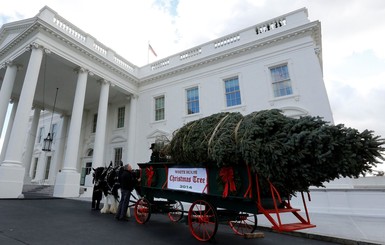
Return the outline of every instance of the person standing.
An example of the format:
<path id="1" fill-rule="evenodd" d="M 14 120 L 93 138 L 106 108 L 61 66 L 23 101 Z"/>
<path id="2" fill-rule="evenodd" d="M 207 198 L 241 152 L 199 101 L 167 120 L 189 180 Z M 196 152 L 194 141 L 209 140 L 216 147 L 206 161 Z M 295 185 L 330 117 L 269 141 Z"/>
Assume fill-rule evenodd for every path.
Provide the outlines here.
<path id="1" fill-rule="evenodd" d="M 117 213 L 115 217 L 118 220 L 122 220 L 120 221 L 126 220 L 126 216 L 130 200 L 130 196 L 132 191 L 134 187 L 134 182 L 132 172 L 131 173 L 132 168 L 130 164 L 129 164 L 122 166 L 123 170 L 119 172 L 119 180 L 121 192 L 121 200 L 120 200 Z"/>
<path id="2" fill-rule="evenodd" d="M 100 182 L 100 180 L 95 180 L 95 171 L 93 174 L 93 181 L 92 181 L 94 185 L 92 195 L 92 210 L 100 210 L 100 204 L 102 197 L 102 188 Z"/>
<path id="3" fill-rule="evenodd" d="M 152 143 L 150 148 L 152 151 L 150 159 L 150 162 L 159 162 L 160 160 L 160 155 L 159 151 L 156 146 L 155 143 Z"/>

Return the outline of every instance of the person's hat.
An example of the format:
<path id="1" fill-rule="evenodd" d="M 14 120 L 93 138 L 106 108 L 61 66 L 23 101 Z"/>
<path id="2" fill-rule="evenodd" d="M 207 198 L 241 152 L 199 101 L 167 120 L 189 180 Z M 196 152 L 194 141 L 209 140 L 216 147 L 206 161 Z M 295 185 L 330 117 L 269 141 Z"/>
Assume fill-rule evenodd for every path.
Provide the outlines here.
<path id="1" fill-rule="evenodd" d="M 148 149 L 154 149 L 155 147 L 155 143 L 152 143 L 150 148 Z"/>

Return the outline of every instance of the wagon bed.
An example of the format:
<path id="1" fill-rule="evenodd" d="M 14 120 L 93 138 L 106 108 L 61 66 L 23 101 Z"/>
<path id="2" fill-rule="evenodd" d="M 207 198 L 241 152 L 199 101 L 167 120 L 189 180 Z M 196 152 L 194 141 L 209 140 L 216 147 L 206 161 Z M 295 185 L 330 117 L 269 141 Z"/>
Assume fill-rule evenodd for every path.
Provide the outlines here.
<path id="1" fill-rule="evenodd" d="M 139 192 L 141 197 L 135 205 L 135 216 L 138 223 L 146 223 L 150 217 L 151 213 L 167 213 L 172 221 L 179 221 L 185 213 L 181 202 L 192 203 L 188 213 L 188 222 L 191 232 L 196 239 L 203 241 L 208 241 L 214 237 L 219 223 L 227 222 L 236 234 L 243 235 L 254 232 L 257 225 L 257 214 L 264 214 L 272 224 L 272 228 L 279 231 L 291 231 L 315 227 L 310 221 L 303 193 L 302 194 L 306 217 L 304 219 L 299 213 L 300 209 L 291 208 L 289 197 L 283 197 L 270 182 L 264 180 L 262 186 L 257 174 L 253 174 L 248 166 L 240 164 L 236 166 L 219 168 L 212 164 L 203 164 L 183 165 L 167 162 L 165 163 L 139 163 L 141 181 Z M 282 224 L 280 213 L 292 213 L 299 221 L 298 223 Z M 165 201 L 154 200 L 157 198 L 165 199 Z"/>

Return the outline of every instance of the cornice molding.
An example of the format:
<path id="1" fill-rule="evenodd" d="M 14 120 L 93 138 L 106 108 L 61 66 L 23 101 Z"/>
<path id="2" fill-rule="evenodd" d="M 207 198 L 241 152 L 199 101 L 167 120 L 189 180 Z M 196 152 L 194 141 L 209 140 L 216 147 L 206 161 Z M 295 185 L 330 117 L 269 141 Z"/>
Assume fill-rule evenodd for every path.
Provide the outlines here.
<path id="1" fill-rule="evenodd" d="M 12 40 L 5 46 L 0 50 L 0 57 L 3 56 L 12 51 L 12 49 L 19 45 L 29 34 L 37 30 L 38 28 L 39 27 L 34 24 L 31 25 L 25 29 L 25 31 L 21 33 Z"/>
<path id="2" fill-rule="evenodd" d="M 139 77 L 125 70 L 118 65 L 107 59 L 100 54 L 92 50 L 88 47 L 47 23 L 37 18 L 29 23 L 32 23 L 28 28 L 9 43 L 0 51 L 0 57 L 11 51 L 29 35 L 36 31 L 43 32 L 65 44 L 65 45 L 88 58 L 92 62 L 96 62 L 119 76 L 137 86 L 143 86 L 164 78 L 173 76 L 210 64 L 214 64 L 238 55 L 258 49 L 263 49 L 282 42 L 291 38 L 307 34 L 311 31 L 311 36 L 314 40 L 315 44 L 318 48 L 317 52 L 322 52 L 321 47 L 321 42 L 320 25 L 318 21 L 311 22 L 303 25 L 278 32 L 272 35 L 270 35 L 253 40 L 248 43 L 218 52 L 212 55 L 177 66 L 169 68 L 165 67 L 155 71 L 152 74 L 145 77 Z"/>
<path id="3" fill-rule="evenodd" d="M 112 71 L 112 72 L 117 73 L 122 77 L 131 81 L 138 85 L 139 81 L 135 76 L 126 71 L 118 65 L 113 63 L 96 52 L 92 51 L 87 47 L 74 39 L 55 29 L 50 26 L 39 23 L 39 29 L 49 34 L 62 42 L 66 43 L 70 47 L 76 50 L 82 54 L 93 60 Z"/>
<path id="4" fill-rule="evenodd" d="M 310 25 L 302 26 L 295 28 L 282 32 L 278 32 L 277 34 L 261 39 L 256 40 L 242 46 L 236 46 L 232 49 L 217 53 L 217 54 L 210 57 L 203 58 L 200 60 L 194 61 L 185 65 L 157 72 L 147 78 L 140 79 L 140 86 L 147 85 L 154 81 L 179 74 L 200 67 L 204 65 L 213 64 L 219 62 L 237 55 L 240 55 L 246 52 L 250 52 L 252 50 L 260 49 L 269 47 L 287 40 L 293 38 L 306 35 L 310 32 L 313 39 L 319 35 L 319 26 L 314 24 L 310 23 Z M 319 40 L 315 40 L 316 43 Z"/>
<path id="5" fill-rule="evenodd" d="M 30 34 L 36 31 L 43 31 L 56 39 L 57 39 L 78 51 L 80 53 L 86 56 L 91 60 L 93 60 L 97 62 L 111 71 L 119 75 L 124 79 L 133 82 L 137 86 L 139 83 L 139 79 L 133 75 L 126 71 L 118 65 L 114 64 L 98 54 L 92 51 L 87 47 L 79 43 L 75 40 L 49 25 L 43 22 L 39 19 L 36 20 L 28 25 L 25 25 L 26 30 L 12 40 L 4 47 L 0 51 L 0 57 L 4 56 L 8 53 L 12 52 L 12 49 L 18 45 Z M 23 51 L 30 51 L 31 47 L 29 44 Z"/>

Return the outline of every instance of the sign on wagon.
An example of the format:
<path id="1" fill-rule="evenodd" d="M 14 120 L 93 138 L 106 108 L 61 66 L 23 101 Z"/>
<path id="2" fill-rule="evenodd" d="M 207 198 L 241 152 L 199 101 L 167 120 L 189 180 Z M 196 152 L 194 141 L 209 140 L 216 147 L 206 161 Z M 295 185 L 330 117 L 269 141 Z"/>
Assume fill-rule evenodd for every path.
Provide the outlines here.
<path id="1" fill-rule="evenodd" d="M 207 193 L 207 173 L 205 168 L 168 168 L 168 179 L 167 188 L 177 190 L 182 190 L 191 192 L 202 193 Z"/>

